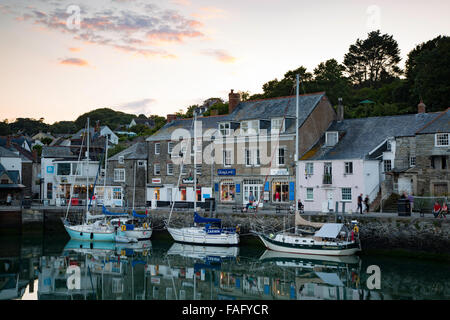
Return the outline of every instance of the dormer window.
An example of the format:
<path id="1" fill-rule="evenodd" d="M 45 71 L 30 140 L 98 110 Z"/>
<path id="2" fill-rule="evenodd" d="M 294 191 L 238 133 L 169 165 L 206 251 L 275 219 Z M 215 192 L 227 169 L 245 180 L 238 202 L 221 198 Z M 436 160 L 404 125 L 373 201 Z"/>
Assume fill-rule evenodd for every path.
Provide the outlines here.
<path id="1" fill-rule="evenodd" d="M 250 121 L 242 121 L 241 124 L 241 135 L 255 134 L 259 134 L 259 120 L 252 120 Z"/>
<path id="2" fill-rule="evenodd" d="M 121 164 L 124 164 L 124 156 L 119 156 L 118 158 L 118 162 Z"/>
<path id="3" fill-rule="evenodd" d="M 338 132 L 326 132 L 326 146 L 334 146 L 338 141 Z"/>
<path id="4" fill-rule="evenodd" d="M 281 129 L 281 132 L 283 132 L 285 131 L 284 120 L 283 118 L 273 118 L 275 119 L 271 119 L 271 129 L 272 133 L 279 133 Z"/>
<path id="5" fill-rule="evenodd" d="M 387 151 L 392 151 L 392 146 L 390 141 L 387 141 Z"/>
<path id="6" fill-rule="evenodd" d="M 219 126 L 219 130 L 222 136 L 229 136 L 230 134 L 230 123 L 220 123 Z"/>

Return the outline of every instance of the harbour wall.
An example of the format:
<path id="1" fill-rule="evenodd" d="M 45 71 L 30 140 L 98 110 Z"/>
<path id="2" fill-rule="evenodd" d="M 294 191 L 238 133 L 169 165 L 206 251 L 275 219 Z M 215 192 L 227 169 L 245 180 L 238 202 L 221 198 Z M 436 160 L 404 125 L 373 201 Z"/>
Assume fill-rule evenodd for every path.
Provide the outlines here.
<path id="1" fill-rule="evenodd" d="M 372 215 L 344 215 L 341 221 L 334 215 L 301 214 L 305 219 L 315 222 L 335 222 L 357 220 L 359 227 L 361 241 L 363 250 L 371 249 L 380 250 L 401 249 L 428 252 L 438 254 L 450 254 L 450 219 L 437 219 L 430 215 L 423 217 L 416 216 L 408 217 L 384 214 Z M 0 211 L 0 230 L 1 234 L 16 233 L 27 233 L 32 232 L 56 234 L 65 232 L 60 219 L 67 213 L 61 209 L 47 210 L 31 210 L 23 209 L 22 212 L 10 212 Z M 256 228 L 270 232 L 274 232 L 294 227 L 294 214 L 267 214 L 258 212 L 257 214 L 251 213 L 214 213 L 214 218 L 221 218 L 225 226 L 239 226 L 241 235 L 250 235 L 250 231 Z M 193 225 L 193 212 L 172 212 L 170 225 L 180 226 Z M 165 230 L 165 222 L 169 216 L 169 211 L 155 210 L 150 215 L 154 230 Z M 82 211 L 69 214 L 82 214 Z"/>

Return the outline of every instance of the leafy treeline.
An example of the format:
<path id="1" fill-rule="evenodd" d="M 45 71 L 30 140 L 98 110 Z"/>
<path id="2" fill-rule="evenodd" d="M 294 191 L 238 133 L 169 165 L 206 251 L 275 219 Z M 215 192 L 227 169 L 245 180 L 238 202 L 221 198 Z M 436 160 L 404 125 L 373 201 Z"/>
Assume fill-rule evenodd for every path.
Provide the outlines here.
<path id="1" fill-rule="evenodd" d="M 400 52 L 397 41 L 391 35 L 383 34 L 378 31 L 369 32 L 367 39 L 359 39 L 350 46 L 342 64 L 333 58 L 321 63 L 310 74 L 305 67 L 301 66 L 294 70 L 287 71 L 282 80 L 274 79 L 262 85 L 263 93 L 251 95 L 248 100 L 294 95 L 295 91 L 295 75 L 300 74 L 301 81 L 300 93 L 307 93 L 325 91 L 332 104 L 337 105 L 339 97 L 343 98 L 343 102 L 346 107 L 345 116 L 350 118 L 411 113 L 417 112 L 417 106 L 421 99 L 427 104 L 427 112 L 435 112 L 447 109 L 450 96 L 450 36 L 440 36 L 419 45 L 408 54 L 405 70 L 401 70 L 398 65 L 400 61 Z"/>
<path id="2" fill-rule="evenodd" d="M 18 118 L 13 122 L 10 123 L 6 120 L 0 123 L 0 135 L 4 135 L 20 133 L 27 134 L 31 136 L 41 131 L 44 132 L 49 132 L 52 134 L 66 134 L 75 133 L 86 126 L 88 116 L 89 118 L 91 127 L 95 126 L 95 125 L 98 120 L 101 126 L 106 125 L 113 130 L 119 127 L 124 126 L 129 124 L 133 118 L 153 119 L 155 123 L 155 128 L 149 128 L 144 125 L 138 125 L 129 129 L 139 135 L 150 135 L 164 125 L 166 121 L 166 118 L 155 115 L 150 115 L 148 118 L 142 114 L 138 116 L 106 108 L 99 108 L 81 115 L 74 121 L 61 121 L 50 124 L 44 123 L 44 118 L 40 118 L 39 120 L 30 118 Z M 125 128 L 124 131 L 129 130 Z"/>

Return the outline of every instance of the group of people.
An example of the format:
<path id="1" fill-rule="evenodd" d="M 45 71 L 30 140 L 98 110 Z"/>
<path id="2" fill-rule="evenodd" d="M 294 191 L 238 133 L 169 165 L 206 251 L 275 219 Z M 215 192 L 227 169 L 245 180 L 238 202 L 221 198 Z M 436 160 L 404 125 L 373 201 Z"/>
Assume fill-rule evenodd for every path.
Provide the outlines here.
<path id="1" fill-rule="evenodd" d="M 435 218 L 441 218 L 444 217 L 445 219 L 448 212 L 448 210 L 447 204 L 444 200 L 442 206 L 440 205 L 438 201 L 436 201 L 433 208 L 433 214 Z"/>
<path id="2" fill-rule="evenodd" d="M 361 193 L 358 197 L 357 202 L 358 208 L 357 206 L 357 211 L 359 211 L 361 215 L 362 213 L 363 215 L 363 202 L 365 206 L 364 212 L 368 213 L 369 211 L 369 200 L 370 202 L 368 195 L 363 199 L 363 194 Z"/>

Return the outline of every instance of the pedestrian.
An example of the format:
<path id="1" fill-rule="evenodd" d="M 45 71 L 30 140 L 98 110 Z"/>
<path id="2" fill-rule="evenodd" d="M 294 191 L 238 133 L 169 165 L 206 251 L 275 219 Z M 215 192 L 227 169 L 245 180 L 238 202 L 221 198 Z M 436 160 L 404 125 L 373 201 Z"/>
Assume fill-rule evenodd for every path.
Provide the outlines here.
<path id="1" fill-rule="evenodd" d="M 6 205 L 9 206 L 10 206 L 12 202 L 12 198 L 11 194 L 8 194 L 6 200 Z"/>
<path id="2" fill-rule="evenodd" d="M 280 200 L 280 193 L 277 191 L 275 195 L 275 201 L 279 202 Z"/>
<path id="3" fill-rule="evenodd" d="M 410 204 L 410 211 L 412 215 L 414 201 L 414 197 L 413 197 L 412 193 L 408 195 L 408 199 Z"/>
<path id="4" fill-rule="evenodd" d="M 441 216 L 444 216 L 445 219 L 448 212 L 448 209 L 447 204 L 444 200 L 441 210 Z"/>
<path id="5" fill-rule="evenodd" d="M 358 196 L 357 201 L 358 206 L 357 208 L 357 212 L 359 209 L 361 215 L 362 213 L 362 207 L 363 199 L 363 195 L 362 193 Z"/>
<path id="6" fill-rule="evenodd" d="M 369 211 L 369 198 L 367 194 L 364 200 L 365 208 L 365 212 L 368 213 Z"/>
<path id="7" fill-rule="evenodd" d="M 436 219 L 440 214 L 441 210 L 441 207 L 437 201 L 436 201 L 434 206 L 433 209 L 433 214 Z"/>

